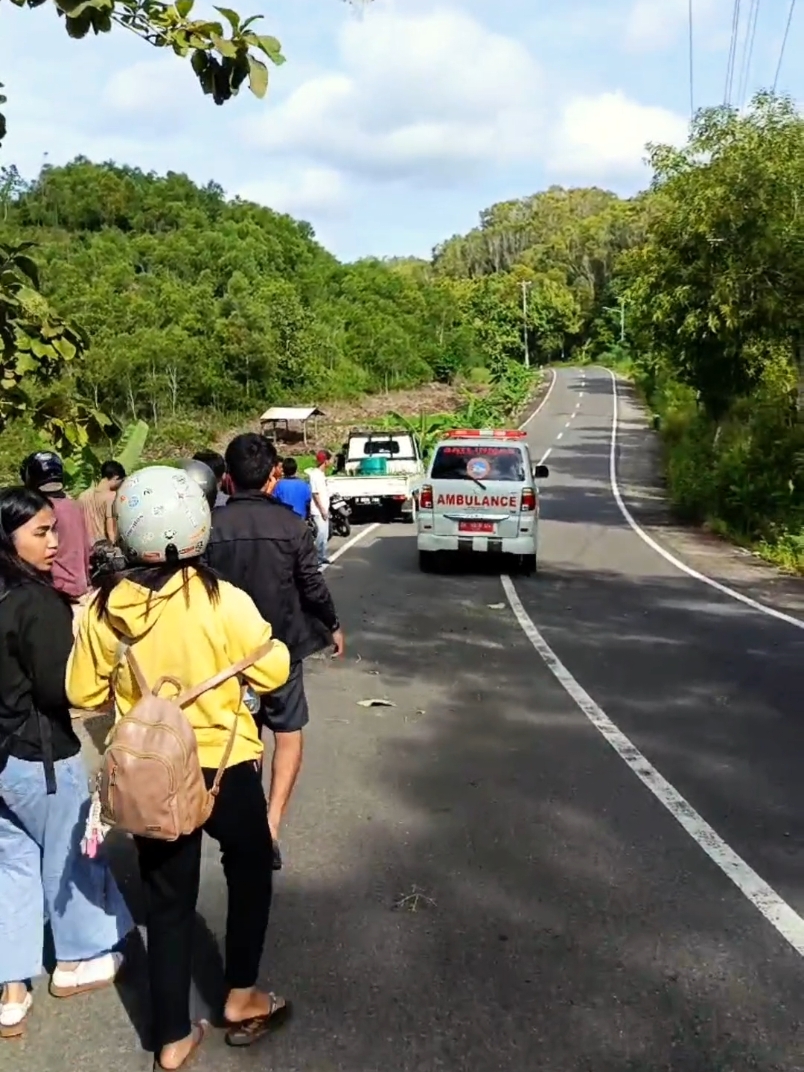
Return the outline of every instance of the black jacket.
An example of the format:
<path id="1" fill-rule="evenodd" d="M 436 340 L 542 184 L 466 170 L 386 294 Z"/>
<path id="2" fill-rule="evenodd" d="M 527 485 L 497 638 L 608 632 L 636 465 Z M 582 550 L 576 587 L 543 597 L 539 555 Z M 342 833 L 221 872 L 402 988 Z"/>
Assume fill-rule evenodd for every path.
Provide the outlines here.
<path id="1" fill-rule="evenodd" d="M 65 685 L 66 666 L 73 642 L 72 613 L 67 600 L 48 584 L 26 581 L 18 586 L 0 591 L 0 770 L 9 755 L 25 761 L 46 762 L 48 746 L 43 737 L 49 737 L 53 761 L 69 758 L 80 752 L 80 742 L 73 729 Z"/>
<path id="2" fill-rule="evenodd" d="M 274 636 L 288 645 L 292 661 L 298 661 L 330 645 L 332 632 L 339 626 L 333 601 L 318 564 L 313 537 L 307 524 L 288 507 L 262 492 L 234 493 L 225 506 L 213 511 L 212 533 L 206 559 L 221 577 L 247 592 L 254 601 L 263 618 L 272 626 Z"/>

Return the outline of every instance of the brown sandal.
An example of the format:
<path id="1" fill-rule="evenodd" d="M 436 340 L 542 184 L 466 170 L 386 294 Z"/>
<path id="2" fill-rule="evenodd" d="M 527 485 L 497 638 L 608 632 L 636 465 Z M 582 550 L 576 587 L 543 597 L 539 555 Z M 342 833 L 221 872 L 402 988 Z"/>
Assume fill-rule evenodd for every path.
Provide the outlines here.
<path id="1" fill-rule="evenodd" d="M 268 1034 L 286 1025 L 293 1016 L 293 1006 L 283 998 L 271 993 L 269 997 L 271 1001 L 271 1011 L 265 1014 L 229 1024 L 225 1037 L 226 1044 L 232 1047 L 247 1047 L 256 1043 Z"/>
<path id="2" fill-rule="evenodd" d="M 180 1065 L 171 1070 L 166 1070 L 157 1057 L 155 1057 L 153 1066 L 154 1072 L 177 1072 L 178 1069 L 186 1069 L 196 1057 L 201 1047 L 205 1040 L 210 1027 L 209 1021 L 201 1020 L 192 1025 L 193 1043 L 187 1055 Z"/>

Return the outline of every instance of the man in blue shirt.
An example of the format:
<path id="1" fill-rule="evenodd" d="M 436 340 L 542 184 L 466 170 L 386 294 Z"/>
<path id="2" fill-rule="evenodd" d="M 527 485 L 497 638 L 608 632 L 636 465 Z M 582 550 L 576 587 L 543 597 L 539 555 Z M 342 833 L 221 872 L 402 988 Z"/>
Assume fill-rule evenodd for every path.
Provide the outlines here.
<path id="1" fill-rule="evenodd" d="M 311 489 L 309 484 L 297 476 L 298 468 L 294 458 L 289 457 L 282 462 L 283 478 L 278 481 L 272 493 L 275 498 L 290 508 L 302 518 L 306 520 L 309 515 L 311 500 Z"/>

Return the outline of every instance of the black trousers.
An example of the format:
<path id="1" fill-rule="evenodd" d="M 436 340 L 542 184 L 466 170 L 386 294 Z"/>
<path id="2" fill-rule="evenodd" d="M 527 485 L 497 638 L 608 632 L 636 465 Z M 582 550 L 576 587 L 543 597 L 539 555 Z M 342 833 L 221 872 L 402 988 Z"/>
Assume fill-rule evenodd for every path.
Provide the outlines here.
<path id="1" fill-rule="evenodd" d="M 256 984 L 269 917 L 272 892 L 272 848 L 265 797 L 257 763 L 249 762 L 230 767 L 224 774 L 213 812 L 204 830 L 219 843 L 228 892 L 225 956 L 226 981 L 229 988 L 247 988 Z M 140 872 L 145 892 L 148 957 L 155 1051 L 186 1036 L 191 1032 L 190 997 L 195 912 L 200 886 L 202 830 L 172 842 L 137 837 Z M 215 771 L 203 771 L 207 784 L 211 786 Z"/>

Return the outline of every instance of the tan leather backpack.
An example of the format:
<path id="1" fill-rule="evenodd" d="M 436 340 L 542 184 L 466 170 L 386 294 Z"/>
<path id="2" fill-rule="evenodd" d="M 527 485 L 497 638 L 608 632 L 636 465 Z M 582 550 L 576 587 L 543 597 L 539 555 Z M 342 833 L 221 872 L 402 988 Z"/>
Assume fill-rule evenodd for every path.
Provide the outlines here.
<path id="1" fill-rule="evenodd" d="M 211 788 L 207 789 L 202 772 L 195 733 L 183 710 L 202 695 L 241 673 L 269 653 L 275 642 L 269 641 L 249 656 L 187 691 L 174 677 L 163 676 L 150 688 L 130 647 L 125 646 L 123 657 L 127 660 L 141 697 L 111 731 L 98 779 L 102 822 L 138 836 L 170 841 L 193 832 L 205 824 L 210 815 L 236 738 L 239 716 L 235 716 L 225 751 Z M 164 697 L 159 694 L 167 683 L 176 689 L 176 696 Z"/>

